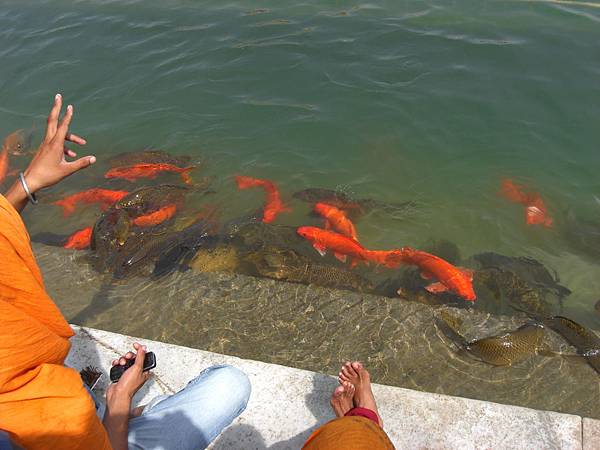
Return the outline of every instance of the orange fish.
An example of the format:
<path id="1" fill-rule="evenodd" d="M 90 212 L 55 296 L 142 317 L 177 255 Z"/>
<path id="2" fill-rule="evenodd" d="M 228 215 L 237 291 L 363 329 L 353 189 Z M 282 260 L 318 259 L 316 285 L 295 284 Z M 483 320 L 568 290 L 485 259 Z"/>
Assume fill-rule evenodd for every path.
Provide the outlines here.
<path id="1" fill-rule="evenodd" d="M 525 220 L 528 225 L 543 225 L 546 227 L 551 227 L 553 223 L 553 219 L 548 216 L 547 210 L 543 199 L 536 193 L 529 193 L 525 192 L 522 186 L 515 184 L 511 179 L 506 179 L 502 181 L 501 188 L 501 193 L 510 201 L 521 204 L 525 207 Z"/>
<path id="2" fill-rule="evenodd" d="M 8 148 L 3 148 L 0 153 L 0 183 L 2 183 L 6 177 L 6 176 L 8 172 L 8 167 L 9 153 Z"/>
<path id="3" fill-rule="evenodd" d="M 194 166 L 183 168 L 167 163 L 141 163 L 128 166 L 124 166 L 112 168 L 105 174 L 105 178 L 121 178 L 132 182 L 140 178 L 154 178 L 161 172 L 170 172 L 179 173 L 185 184 L 192 184 L 192 180 L 189 173 L 194 167 Z"/>
<path id="4" fill-rule="evenodd" d="M 80 203 L 86 204 L 99 203 L 101 208 L 105 210 L 130 193 L 126 191 L 117 191 L 98 188 L 97 187 L 68 196 L 61 200 L 51 203 L 60 206 L 63 208 L 64 217 L 67 217 L 74 212 L 77 204 Z"/>
<path id="5" fill-rule="evenodd" d="M 358 241 L 356 230 L 354 224 L 348 219 L 343 211 L 333 206 L 323 203 L 316 203 L 314 209 L 315 212 L 326 219 L 325 225 L 325 229 L 332 229 L 356 241 Z"/>
<path id="6" fill-rule="evenodd" d="M 68 238 L 63 248 L 70 249 L 75 249 L 79 250 L 87 248 L 90 246 L 92 231 L 92 227 L 87 227 L 77 231 L 70 236 Z"/>
<path id="7" fill-rule="evenodd" d="M 145 227 L 157 225 L 173 217 L 178 207 L 174 204 L 170 204 L 172 205 L 167 205 L 151 213 L 146 214 L 135 218 L 132 221 L 133 224 L 140 227 Z"/>
<path id="8" fill-rule="evenodd" d="M 460 296 L 469 301 L 476 301 L 476 296 L 472 285 L 473 271 L 466 269 L 461 269 L 434 255 L 407 247 L 401 248 L 402 257 L 402 261 L 409 264 L 415 265 L 421 269 L 421 276 L 425 279 L 431 279 L 436 278 L 439 282 L 428 285 L 425 289 L 432 293 L 440 293 L 448 290 Z"/>
<path id="9" fill-rule="evenodd" d="M 270 223 L 274 221 L 279 213 L 292 211 L 291 209 L 284 206 L 281 200 L 279 192 L 275 184 L 268 180 L 260 179 L 244 176 L 239 176 L 235 176 L 238 189 L 246 189 L 254 187 L 261 187 L 265 190 L 267 197 L 265 205 L 263 209 L 263 215 L 262 222 L 266 223 Z"/>
<path id="10" fill-rule="evenodd" d="M 400 250 L 382 251 L 375 251 L 366 249 L 356 241 L 343 235 L 330 231 L 314 227 L 305 226 L 297 229 L 298 234 L 312 243 L 314 248 L 323 256 L 327 250 L 331 250 L 336 258 L 344 263 L 349 256 L 351 259 L 351 267 L 355 267 L 360 262 L 367 263 L 372 262 L 376 264 L 384 265 L 389 268 L 397 268 L 401 263 L 402 254 Z"/>

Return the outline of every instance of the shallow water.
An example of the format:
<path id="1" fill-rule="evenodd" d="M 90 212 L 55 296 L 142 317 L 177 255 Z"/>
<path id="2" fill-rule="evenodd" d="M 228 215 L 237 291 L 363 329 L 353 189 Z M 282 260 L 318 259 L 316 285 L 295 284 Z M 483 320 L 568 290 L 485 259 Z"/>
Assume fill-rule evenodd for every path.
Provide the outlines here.
<path id="1" fill-rule="evenodd" d="M 277 223 L 291 225 L 317 224 L 305 203 L 291 199 L 292 192 L 309 187 L 337 188 L 361 197 L 396 203 L 414 199 L 418 206 L 409 214 L 392 217 L 372 212 L 355 223 L 361 240 L 368 248 L 417 247 L 442 239 L 456 243 L 463 258 L 486 251 L 534 258 L 558 272 L 560 282 L 574 292 L 564 300 L 562 313 L 594 329 L 600 329 L 600 316 L 592 307 L 600 296 L 600 239 L 592 240 L 600 228 L 600 186 L 597 179 L 600 105 L 600 8 L 593 3 L 532 1 L 380 2 L 309 2 L 77 1 L 7 1 L 0 11 L 0 58 L 1 76 L 0 135 L 31 126 L 39 143 L 47 109 L 56 91 L 76 107 L 73 130 L 89 139 L 86 151 L 97 155 L 100 163 L 47 192 L 52 198 L 96 185 L 129 189 L 129 183 L 103 180 L 105 156 L 152 146 L 177 154 L 189 154 L 202 166 L 194 177 L 213 176 L 216 195 L 192 201 L 191 210 L 204 201 L 219 206 L 222 221 L 253 212 L 262 204 L 261 192 L 237 192 L 231 176 L 238 173 L 274 180 L 294 212 L 282 215 Z M 542 195 L 556 224 L 552 229 L 525 226 L 522 208 L 497 196 L 502 177 L 514 178 Z M 32 235 L 46 230 L 63 235 L 93 223 L 99 212 L 92 207 L 65 221 L 55 206 L 46 204 L 27 209 L 24 216 Z M 23 167 L 25 157 L 14 157 L 11 164 Z M 284 316 L 292 325 L 296 319 L 292 313 Z M 583 218 L 596 223 L 586 229 Z M 581 239 L 569 239 L 568 229 Z M 250 327 L 236 332 L 252 333 Z"/>

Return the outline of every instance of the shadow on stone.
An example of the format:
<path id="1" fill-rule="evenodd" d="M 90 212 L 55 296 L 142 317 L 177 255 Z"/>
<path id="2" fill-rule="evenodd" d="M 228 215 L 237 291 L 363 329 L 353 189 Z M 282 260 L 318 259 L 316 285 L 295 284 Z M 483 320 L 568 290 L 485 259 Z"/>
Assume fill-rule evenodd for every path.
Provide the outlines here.
<path id="1" fill-rule="evenodd" d="M 305 402 L 307 407 L 317 421 L 316 425 L 312 426 L 288 440 L 279 442 L 268 448 L 271 450 L 277 450 L 300 449 L 314 430 L 335 417 L 331 409 L 330 402 L 330 398 L 333 391 L 338 385 L 338 381 L 330 376 L 319 374 L 314 374 L 312 379 L 313 385 L 312 391 L 305 396 Z"/>
<path id="2" fill-rule="evenodd" d="M 262 436 L 258 430 L 252 426 L 247 424 L 235 424 L 225 429 L 212 444 L 211 449 L 214 450 L 243 450 L 267 450 L 266 444 Z"/>

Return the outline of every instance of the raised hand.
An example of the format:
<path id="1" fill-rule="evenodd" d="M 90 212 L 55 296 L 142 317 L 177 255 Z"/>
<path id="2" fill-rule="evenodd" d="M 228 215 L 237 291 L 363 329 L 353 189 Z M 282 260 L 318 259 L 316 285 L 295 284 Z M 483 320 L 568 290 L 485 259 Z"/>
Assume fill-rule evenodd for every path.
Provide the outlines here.
<path id="1" fill-rule="evenodd" d="M 57 94 L 52 108 L 48 117 L 45 137 L 38 150 L 24 173 L 27 184 L 32 194 L 38 190 L 55 184 L 70 175 L 92 164 L 97 160 L 94 156 L 87 156 L 71 161 L 67 161 L 66 156 L 73 158 L 77 156 L 75 152 L 65 146 L 65 140 L 80 145 L 86 145 L 86 140 L 81 137 L 68 132 L 73 115 L 73 105 L 68 105 L 62 119 L 59 124 L 59 118 L 62 107 L 62 96 Z"/>

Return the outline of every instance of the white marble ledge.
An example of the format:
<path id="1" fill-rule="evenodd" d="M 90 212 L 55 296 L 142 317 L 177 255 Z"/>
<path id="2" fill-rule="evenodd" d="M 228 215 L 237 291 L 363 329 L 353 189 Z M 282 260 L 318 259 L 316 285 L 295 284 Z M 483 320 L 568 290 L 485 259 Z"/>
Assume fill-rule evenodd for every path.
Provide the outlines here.
<path id="1" fill-rule="evenodd" d="M 130 349 L 134 340 L 145 343 L 157 356 L 156 377 L 136 395 L 136 403 L 144 403 L 156 395 L 178 390 L 205 367 L 215 364 L 231 364 L 243 370 L 249 376 L 253 391 L 246 411 L 211 445 L 211 449 L 299 449 L 312 431 L 318 426 L 333 418 L 329 405 L 329 397 L 337 382 L 330 376 L 293 368 L 234 357 L 92 329 L 73 326 L 77 334 L 72 340 L 73 346 L 67 362 L 70 366 L 80 369 L 88 365 L 100 367 L 107 373 L 111 359 Z M 384 385 L 373 385 L 387 433 L 398 449 L 600 449 L 600 421 L 582 418 L 578 416 L 417 391 Z M 107 376 L 100 381 L 100 393 L 105 388 Z"/>

